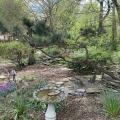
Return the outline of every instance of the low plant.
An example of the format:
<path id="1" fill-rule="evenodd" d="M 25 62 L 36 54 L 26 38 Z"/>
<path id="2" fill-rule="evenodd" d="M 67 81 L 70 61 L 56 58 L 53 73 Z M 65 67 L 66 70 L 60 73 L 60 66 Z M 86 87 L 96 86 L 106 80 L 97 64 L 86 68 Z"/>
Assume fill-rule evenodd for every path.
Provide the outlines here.
<path id="1" fill-rule="evenodd" d="M 66 111 L 67 105 L 65 101 L 60 101 L 62 102 L 55 103 L 56 112 L 59 112 L 62 108 L 62 110 Z"/>
<path id="2" fill-rule="evenodd" d="M 36 76 L 32 75 L 26 76 L 27 75 L 23 76 L 22 80 L 27 81 L 32 81 L 36 79 Z"/>
<path id="3" fill-rule="evenodd" d="M 47 106 L 46 105 L 45 103 L 32 99 L 29 101 L 29 105 L 31 110 L 40 111 L 45 111 Z"/>
<path id="4" fill-rule="evenodd" d="M 46 83 L 42 81 L 39 81 L 39 83 L 37 83 L 35 87 L 36 89 L 40 89 L 46 86 Z"/>
<path id="5" fill-rule="evenodd" d="M 76 57 L 75 59 L 74 57 L 70 63 L 68 63 L 68 67 L 71 69 L 72 69 L 76 72 L 84 74 L 88 74 L 88 73 L 92 72 L 93 68 L 89 65 L 88 65 L 86 60 L 84 59 L 86 58 Z"/>
<path id="6" fill-rule="evenodd" d="M 13 110 L 14 118 L 16 120 L 21 116 L 23 115 L 23 113 L 24 115 L 27 109 L 26 104 L 25 97 L 17 93 L 16 94 L 14 101 L 14 104 L 13 102 L 14 106 L 14 112 Z"/>
<path id="7" fill-rule="evenodd" d="M 96 62 L 97 63 L 101 64 L 102 65 L 106 65 L 107 63 L 111 63 L 112 61 L 111 55 L 112 55 L 111 51 L 106 50 L 101 48 L 99 48 L 92 46 L 94 47 L 90 47 L 89 50 L 89 59 L 91 59 L 91 60 Z"/>
<path id="8" fill-rule="evenodd" d="M 57 56 L 61 54 L 63 50 L 64 52 L 64 49 L 59 48 L 59 47 L 55 45 L 50 47 L 44 48 L 44 51 L 51 56 Z"/>
<path id="9" fill-rule="evenodd" d="M 9 82 L 5 84 L 4 82 L 0 87 L 0 96 L 5 96 L 9 93 L 14 91 L 18 88 L 17 87 L 15 83 L 14 83 Z"/>
<path id="10" fill-rule="evenodd" d="M 101 103 L 102 103 L 105 110 L 109 116 L 113 117 L 117 117 L 118 114 L 119 116 L 120 110 L 120 93 L 116 92 L 113 90 L 106 90 L 108 91 L 104 91 L 100 97 Z"/>

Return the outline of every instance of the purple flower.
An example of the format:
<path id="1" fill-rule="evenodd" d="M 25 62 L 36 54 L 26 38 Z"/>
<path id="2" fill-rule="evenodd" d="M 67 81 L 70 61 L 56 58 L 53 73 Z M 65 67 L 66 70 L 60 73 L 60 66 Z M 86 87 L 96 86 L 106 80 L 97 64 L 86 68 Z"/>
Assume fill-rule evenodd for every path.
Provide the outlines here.
<path id="1" fill-rule="evenodd" d="M 14 91 L 16 88 L 16 84 L 15 83 L 7 82 L 9 83 L 4 83 L 0 84 L 0 96 L 3 95 L 1 96 L 8 94 L 10 92 Z"/>

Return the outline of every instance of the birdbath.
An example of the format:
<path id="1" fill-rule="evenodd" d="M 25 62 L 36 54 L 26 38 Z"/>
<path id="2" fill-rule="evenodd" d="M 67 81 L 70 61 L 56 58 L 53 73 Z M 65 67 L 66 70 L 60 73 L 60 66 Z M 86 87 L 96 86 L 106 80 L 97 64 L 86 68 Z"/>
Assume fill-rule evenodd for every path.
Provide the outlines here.
<path id="1" fill-rule="evenodd" d="M 45 120 L 56 120 L 56 116 L 55 107 L 54 103 L 59 102 L 63 100 L 67 97 L 67 95 L 63 88 L 62 86 L 61 88 L 62 83 L 58 83 L 53 86 L 48 85 L 43 88 L 40 89 L 35 91 L 33 94 L 33 96 L 36 100 L 41 101 L 48 104 L 48 105 L 45 115 Z"/>

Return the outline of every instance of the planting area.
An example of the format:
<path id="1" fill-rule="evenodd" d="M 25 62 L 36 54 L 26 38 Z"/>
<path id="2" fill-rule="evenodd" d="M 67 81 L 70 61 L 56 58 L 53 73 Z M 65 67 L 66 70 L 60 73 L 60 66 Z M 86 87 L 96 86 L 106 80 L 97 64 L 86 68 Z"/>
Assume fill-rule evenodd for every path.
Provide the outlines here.
<path id="1" fill-rule="evenodd" d="M 21 120 L 25 119 L 26 120 L 44 120 L 44 114 L 47 106 L 46 104 L 36 100 L 33 97 L 33 92 L 37 89 L 44 86 L 46 84 L 48 84 L 54 81 L 55 82 L 66 81 L 65 86 L 70 88 L 69 94 L 65 100 L 58 103 L 56 103 L 57 120 L 111 120 L 113 119 L 109 117 L 104 110 L 103 106 L 100 99 L 100 95 L 99 91 L 101 91 L 105 90 L 104 86 L 105 85 L 101 84 L 100 75 L 98 75 L 95 83 L 89 83 L 89 82 L 91 75 L 78 75 L 76 74 L 71 70 L 65 67 L 57 66 L 56 65 L 52 66 L 38 65 L 37 64 L 32 66 L 27 67 L 20 71 L 17 71 L 17 77 L 16 75 L 17 83 L 16 81 L 17 87 L 17 88 L 3 97 L 1 95 L 0 100 L 1 100 L 0 105 L 0 119 L 3 120 L 12 120 L 16 118 Z M 75 91 L 79 89 L 84 89 L 87 91 L 82 95 L 78 92 L 77 91 Z M 83 84 L 80 83 L 83 82 Z"/>
<path id="2" fill-rule="evenodd" d="M 120 0 L 0 0 L 0 120 L 120 120 Z"/>

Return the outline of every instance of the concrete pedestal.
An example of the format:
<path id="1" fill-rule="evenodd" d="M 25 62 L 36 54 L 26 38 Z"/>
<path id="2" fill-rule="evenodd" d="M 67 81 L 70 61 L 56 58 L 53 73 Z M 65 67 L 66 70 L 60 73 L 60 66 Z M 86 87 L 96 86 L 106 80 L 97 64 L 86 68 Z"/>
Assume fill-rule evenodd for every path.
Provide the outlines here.
<path id="1" fill-rule="evenodd" d="M 48 107 L 47 110 L 45 114 L 45 120 L 56 120 L 56 115 L 55 108 L 54 104 L 50 103 L 49 105 L 48 103 Z"/>

